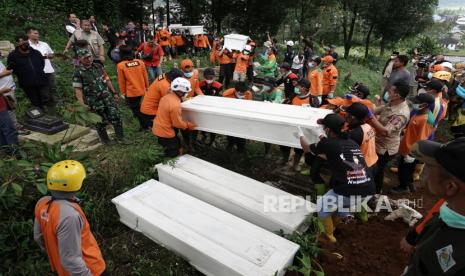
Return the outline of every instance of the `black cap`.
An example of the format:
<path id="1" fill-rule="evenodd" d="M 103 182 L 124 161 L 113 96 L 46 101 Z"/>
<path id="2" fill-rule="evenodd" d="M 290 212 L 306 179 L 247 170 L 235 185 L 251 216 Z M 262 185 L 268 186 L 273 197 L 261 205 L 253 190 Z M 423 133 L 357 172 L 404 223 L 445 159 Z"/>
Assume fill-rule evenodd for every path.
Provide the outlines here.
<path id="1" fill-rule="evenodd" d="M 345 109 L 345 112 L 355 117 L 359 120 L 364 120 L 367 116 L 369 112 L 368 108 L 366 106 L 359 102 L 356 102 L 354 103 Z"/>
<path id="2" fill-rule="evenodd" d="M 311 85 L 310 81 L 305 78 L 302 78 L 298 81 L 298 85 L 305 87 L 306 89 L 310 89 Z"/>
<path id="3" fill-rule="evenodd" d="M 434 79 L 426 83 L 426 88 L 429 88 L 436 91 L 437 92 L 441 92 L 444 85 L 440 80 L 438 80 Z"/>
<path id="4" fill-rule="evenodd" d="M 321 125 L 323 125 L 327 127 L 332 131 L 336 133 L 340 133 L 341 132 L 345 122 L 343 118 L 338 114 L 334 113 L 333 113 L 326 115 L 324 118 L 320 119 L 317 120 L 317 123 Z"/>
<path id="5" fill-rule="evenodd" d="M 364 99 L 365 98 L 370 94 L 370 91 L 368 87 L 362 83 L 356 83 L 357 84 L 353 86 L 354 91 L 356 91 L 360 93 L 362 93 Z"/>
<path id="6" fill-rule="evenodd" d="M 451 141 L 449 143 L 443 144 L 427 140 L 421 140 L 414 144 L 412 148 L 411 155 L 420 160 L 428 164 L 435 165 L 440 165 L 444 169 L 465 183 L 465 171 L 462 166 L 465 162 L 465 136 Z"/>
<path id="7" fill-rule="evenodd" d="M 424 104 L 422 103 L 430 104 L 434 103 L 435 99 L 434 96 L 428 93 L 421 93 L 416 96 L 411 98 L 410 97 L 410 101 L 415 104 Z"/>
<path id="8" fill-rule="evenodd" d="M 209 76 L 215 76 L 215 71 L 211 68 L 206 68 L 203 73 L 203 75 L 204 77 Z"/>
<path id="9" fill-rule="evenodd" d="M 183 77 L 183 73 L 180 69 L 176 68 L 173 68 L 165 74 L 167 78 L 170 82 L 179 77 Z"/>
<path id="10" fill-rule="evenodd" d="M 399 55 L 400 54 L 399 51 L 393 51 L 392 54 L 395 55 Z"/>
<path id="11" fill-rule="evenodd" d="M 248 87 L 246 83 L 244 82 L 236 82 L 234 86 L 235 90 L 239 92 L 246 92 L 248 89 Z"/>
<path id="12" fill-rule="evenodd" d="M 287 62 L 283 62 L 280 66 L 280 68 L 287 69 L 285 70 L 290 70 L 291 68 L 290 64 Z"/>
<path id="13" fill-rule="evenodd" d="M 313 61 L 317 63 L 318 64 L 322 63 L 321 62 L 321 57 L 319 56 L 314 56 L 310 59 Z"/>

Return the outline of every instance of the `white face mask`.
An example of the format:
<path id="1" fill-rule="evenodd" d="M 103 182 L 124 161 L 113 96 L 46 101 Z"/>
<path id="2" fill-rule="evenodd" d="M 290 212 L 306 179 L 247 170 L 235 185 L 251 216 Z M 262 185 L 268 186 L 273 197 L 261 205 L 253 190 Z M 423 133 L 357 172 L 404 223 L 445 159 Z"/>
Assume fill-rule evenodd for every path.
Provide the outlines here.
<path id="1" fill-rule="evenodd" d="M 315 65 L 311 62 L 308 63 L 308 68 L 313 68 L 314 66 Z"/>
<path id="2" fill-rule="evenodd" d="M 209 84 L 213 83 L 214 80 L 206 80 L 206 83 Z"/>
<path id="3" fill-rule="evenodd" d="M 236 98 L 240 99 L 244 99 L 245 97 L 245 93 L 241 94 L 243 93 L 236 92 L 235 94 Z"/>

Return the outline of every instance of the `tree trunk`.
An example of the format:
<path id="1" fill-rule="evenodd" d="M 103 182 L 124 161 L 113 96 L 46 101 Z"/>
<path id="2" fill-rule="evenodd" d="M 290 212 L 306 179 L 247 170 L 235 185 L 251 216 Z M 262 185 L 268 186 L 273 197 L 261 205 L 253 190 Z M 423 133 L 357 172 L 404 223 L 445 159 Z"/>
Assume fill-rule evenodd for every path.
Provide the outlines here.
<path id="1" fill-rule="evenodd" d="M 303 30 L 305 15 L 304 17 L 305 13 L 305 0 L 301 0 L 301 7 L 300 22 L 299 31 L 302 35 L 303 32 Z"/>
<path id="2" fill-rule="evenodd" d="M 167 23 L 167 27 L 170 26 L 170 0 L 166 0 L 166 9 Z"/>
<path id="3" fill-rule="evenodd" d="M 219 1 L 214 1 L 218 4 L 216 5 L 215 6 L 216 10 L 215 10 L 216 28 L 217 35 L 218 34 L 220 34 L 222 29 L 221 27 L 222 19 L 222 8 L 223 10 L 222 0 L 217 0 Z"/>
<path id="4" fill-rule="evenodd" d="M 374 26 L 373 22 L 370 26 L 369 30 L 366 37 L 365 44 L 365 59 L 369 58 L 368 57 L 370 41 L 370 39 Z"/>
<path id="5" fill-rule="evenodd" d="M 382 37 L 380 43 L 380 51 L 379 56 L 383 56 L 385 51 L 385 41 L 384 37 Z"/>
<path id="6" fill-rule="evenodd" d="M 356 20 L 358 15 L 357 14 L 358 10 L 358 6 L 356 3 L 352 11 L 352 16 L 350 25 L 349 29 L 349 33 L 347 37 L 347 39 L 344 46 L 344 57 L 346 60 L 349 56 L 350 50 L 352 45 L 352 41 L 355 27 Z"/>

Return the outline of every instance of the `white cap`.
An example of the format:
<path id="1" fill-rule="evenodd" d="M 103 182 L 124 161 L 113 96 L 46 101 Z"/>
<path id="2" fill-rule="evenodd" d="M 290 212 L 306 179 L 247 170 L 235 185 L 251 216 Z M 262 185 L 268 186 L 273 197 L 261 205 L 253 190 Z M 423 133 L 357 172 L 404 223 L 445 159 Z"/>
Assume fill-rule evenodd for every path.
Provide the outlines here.
<path id="1" fill-rule="evenodd" d="M 454 68 L 451 62 L 443 62 L 439 65 L 445 68 L 447 68 L 451 70 L 455 69 Z"/>
<path id="2" fill-rule="evenodd" d="M 287 41 L 286 44 L 288 46 L 294 47 L 292 46 L 294 46 L 294 42 L 290 40 L 291 41 Z"/>
<path id="3" fill-rule="evenodd" d="M 185 94 L 191 91 L 191 85 L 190 81 L 182 77 L 178 77 L 171 82 L 171 87 L 170 87 L 172 91 L 179 91 L 185 93 Z"/>
<path id="4" fill-rule="evenodd" d="M 251 52 L 250 51 L 252 50 L 250 45 L 245 45 L 244 50 Z"/>

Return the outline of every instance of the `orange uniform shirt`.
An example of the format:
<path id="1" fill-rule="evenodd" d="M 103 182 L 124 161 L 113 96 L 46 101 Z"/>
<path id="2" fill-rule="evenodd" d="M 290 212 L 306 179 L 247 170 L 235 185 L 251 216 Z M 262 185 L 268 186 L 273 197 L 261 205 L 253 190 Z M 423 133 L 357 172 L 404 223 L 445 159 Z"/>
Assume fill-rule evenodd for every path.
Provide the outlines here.
<path id="1" fill-rule="evenodd" d="M 164 29 L 159 32 L 159 45 L 164 46 L 170 46 L 171 40 L 170 41 L 171 36 L 169 31 L 166 29 Z"/>
<path id="2" fill-rule="evenodd" d="M 229 98 L 233 98 L 238 99 L 235 94 L 236 90 L 234 88 L 230 88 L 224 91 L 222 96 L 225 97 Z M 253 99 L 253 95 L 250 91 L 246 91 L 245 96 L 243 99 L 246 100 L 251 100 Z"/>
<path id="3" fill-rule="evenodd" d="M 224 52 L 220 54 L 220 52 L 216 52 L 216 55 L 218 60 L 221 66 L 221 64 L 229 64 L 231 62 L 231 58 Z"/>
<path id="4" fill-rule="evenodd" d="M 173 36 L 176 41 L 176 45 L 177 47 L 184 46 L 185 44 L 183 37 L 180 35 L 175 35 Z"/>
<path id="5" fill-rule="evenodd" d="M 293 105 L 303 106 L 310 105 L 310 95 L 305 96 L 307 97 L 301 98 L 300 99 L 299 94 L 292 99 L 292 105 Z"/>
<path id="6" fill-rule="evenodd" d="M 200 35 L 199 37 L 198 35 L 197 42 L 197 47 L 202 48 L 210 48 L 210 44 L 208 38 L 208 36 L 204 35 Z"/>
<path id="7" fill-rule="evenodd" d="M 142 101 L 140 110 L 143 114 L 150 115 L 157 115 L 160 99 L 167 94 L 170 87 L 170 83 L 163 74 L 150 85 L 147 92 L 144 97 Z"/>
<path id="8" fill-rule="evenodd" d="M 363 131 L 363 138 L 361 146 L 360 144 L 360 149 L 365 159 L 367 166 L 368 167 L 372 167 L 377 162 L 378 158 L 378 156 L 376 152 L 376 145 L 375 141 L 376 133 L 373 127 L 368 124 L 362 124 L 361 127 Z"/>
<path id="9" fill-rule="evenodd" d="M 176 38 L 173 36 L 171 36 L 170 39 L 170 46 L 172 47 L 176 47 L 177 46 L 176 42 L 177 42 Z"/>
<path id="10" fill-rule="evenodd" d="M 41 232 L 51 267 L 51 271 L 55 272 L 60 276 L 66 276 L 70 275 L 65 269 L 62 264 L 59 251 L 59 247 L 57 235 L 57 230 L 61 222 L 60 219 L 60 208 L 62 203 L 56 202 L 48 203 L 51 197 L 42 197 L 37 203 L 35 209 L 35 220 L 39 223 Z M 65 204 L 71 204 L 81 218 L 83 222 L 81 233 L 81 245 L 82 257 L 87 267 L 93 275 L 99 275 L 105 271 L 106 266 L 99 247 L 90 229 L 90 226 L 79 204 L 66 202 Z"/>
<path id="11" fill-rule="evenodd" d="M 322 72 L 320 68 L 316 68 L 308 73 L 307 78 L 310 82 L 311 83 L 310 92 L 312 96 L 321 96 L 323 93 L 323 86 L 322 79 L 323 77 Z"/>
<path id="12" fill-rule="evenodd" d="M 427 140 L 433 131 L 434 119 L 430 111 L 426 114 L 416 114 L 412 116 L 405 130 L 404 135 L 401 140 L 399 148 L 399 152 L 403 157 L 409 154 L 413 145 L 418 141 L 423 140 Z"/>
<path id="13" fill-rule="evenodd" d="M 322 81 L 323 85 L 323 95 L 328 95 L 331 91 L 330 87 L 335 85 L 337 84 L 338 72 L 337 68 L 332 64 L 327 67 L 323 69 L 323 77 Z"/>
<path id="14" fill-rule="evenodd" d="M 203 95 L 203 93 L 201 89 L 200 88 L 199 74 L 198 70 L 195 69 L 193 72 L 193 76 L 192 77 L 188 79 L 186 78 L 191 84 L 191 90 L 188 94 L 189 99 L 190 98 L 193 97 L 197 95 Z"/>
<path id="15" fill-rule="evenodd" d="M 183 130 L 188 128 L 189 124 L 182 119 L 181 100 L 175 93 L 170 93 L 163 97 L 160 101 L 158 112 L 153 124 L 152 131 L 155 136 L 165 138 L 173 138 L 176 134 L 173 128 L 181 129 Z"/>
<path id="16" fill-rule="evenodd" d="M 233 58 L 236 59 L 236 63 L 234 72 L 243 73 L 247 73 L 248 61 L 250 57 L 249 55 L 246 55 L 242 53 L 234 53 Z"/>
<path id="17" fill-rule="evenodd" d="M 148 75 L 143 61 L 136 59 L 129 61 L 122 61 L 118 63 L 117 68 L 119 87 L 121 94 L 127 97 L 135 97 L 144 96 L 146 91 L 149 86 Z"/>

